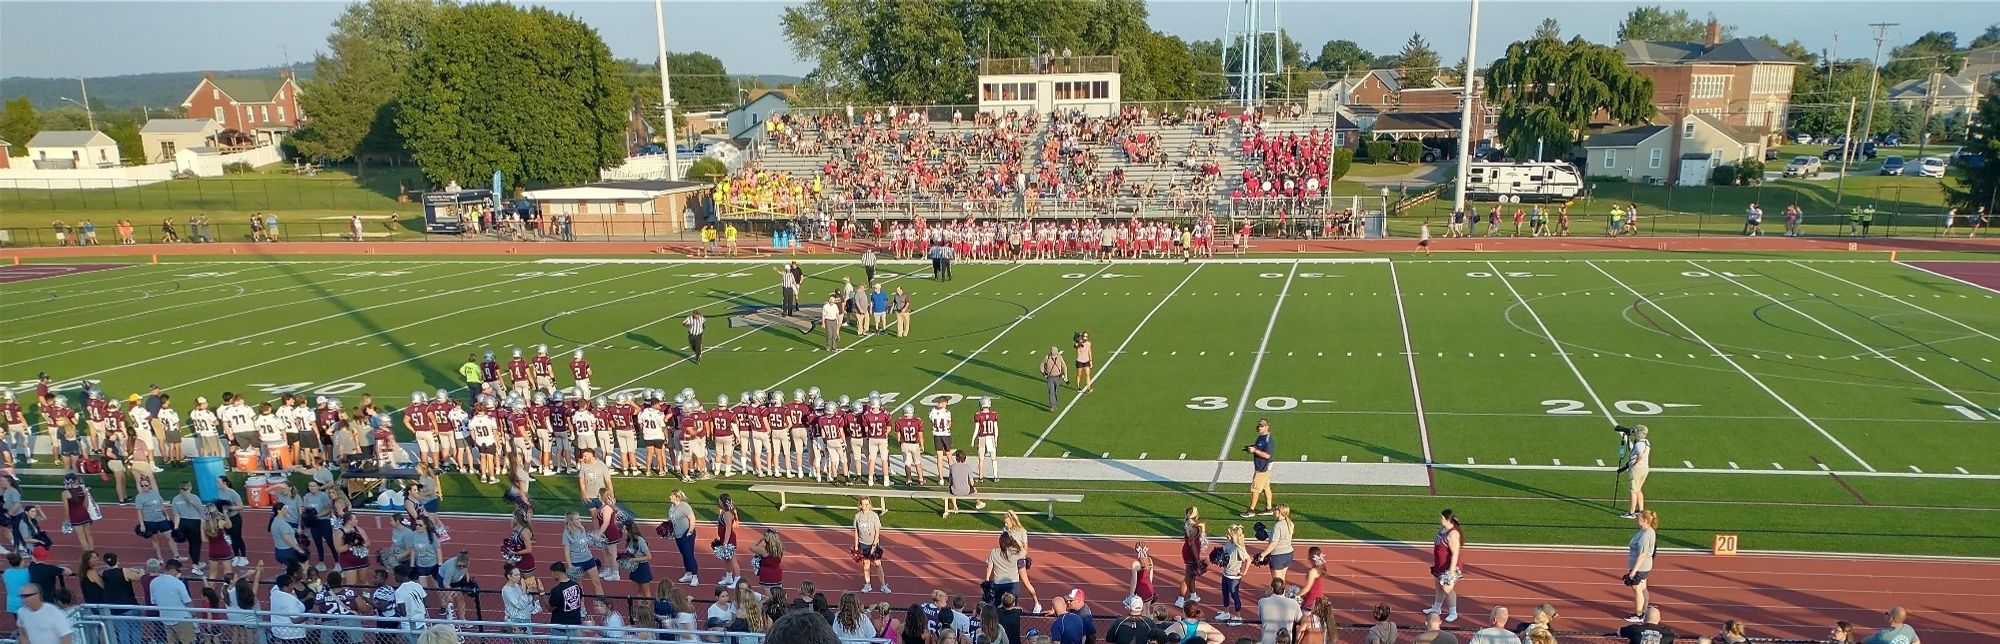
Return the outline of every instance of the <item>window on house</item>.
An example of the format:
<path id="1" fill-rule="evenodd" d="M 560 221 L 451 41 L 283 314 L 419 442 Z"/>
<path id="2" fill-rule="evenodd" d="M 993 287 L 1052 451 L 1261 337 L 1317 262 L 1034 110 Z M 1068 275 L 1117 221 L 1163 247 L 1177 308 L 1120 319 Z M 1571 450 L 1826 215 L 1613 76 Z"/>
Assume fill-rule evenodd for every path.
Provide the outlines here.
<path id="1" fill-rule="evenodd" d="M 1604 154 L 1603 168 L 1611 169 L 1616 167 L 1617 157 L 1617 149 L 1605 149 Z"/>
<path id="2" fill-rule="evenodd" d="M 1746 119 L 1747 124 L 1751 126 L 1760 126 L 1765 125 L 1767 118 L 1767 113 L 1763 111 L 1753 111 L 1748 112 Z"/>
<path id="3" fill-rule="evenodd" d="M 211 100 L 220 100 L 220 95 L 219 88 L 211 87 Z"/>
<path id="4" fill-rule="evenodd" d="M 286 121 L 286 114 L 284 106 L 277 106 L 277 120 L 281 122 Z"/>
<path id="5" fill-rule="evenodd" d="M 259 113 L 260 114 L 259 121 L 261 122 L 269 122 L 269 106 L 259 106 Z"/>
<path id="6" fill-rule="evenodd" d="M 1001 85 L 1001 96 L 1002 100 L 1011 101 L 1018 99 L 1018 94 L 1016 89 L 1017 85 L 1013 83 L 1007 83 Z"/>
<path id="7" fill-rule="evenodd" d="M 1038 83 L 1023 83 L 1021 89 L 1021 95 L 1023 100 L 1035 100 L 1037 96 Z"/>
<path id="8" fill-rule="evenodd" d="M 1692 98 L 1700 99 L 1721 98 L 1726 94 L 1729 77 L 1726 75 L 1699 74 L 1692 77 Z"/>
<path id="9" fill-rule="evenodd" d="M 1691 120 L 1684 123 L 1683 128 L 1683 139 L 1693 139 L 1695 135 L 1695 123 Z"/>
<path id="10" fill-rule="evenodd" d="M 1711 151 L 1711 159 L 1719 163 L 1724 159 L 1722 152 L 1723 152 L 1723 148 L 1713 148 Z"/>
<path id="11" fill-rule="evenodd" d="M 1658 169 L 1662 167 L 1665 149 L 1655 148 L 1650 151 L 1648 164 L 1650 169 Z"/>
<path id="12" fill-rule="evenodd" d="M 160 145 L 162 158 L 163 157 L 171 158 L 175 153 L 175 143 L 171 141 L 162 141 Z"/>

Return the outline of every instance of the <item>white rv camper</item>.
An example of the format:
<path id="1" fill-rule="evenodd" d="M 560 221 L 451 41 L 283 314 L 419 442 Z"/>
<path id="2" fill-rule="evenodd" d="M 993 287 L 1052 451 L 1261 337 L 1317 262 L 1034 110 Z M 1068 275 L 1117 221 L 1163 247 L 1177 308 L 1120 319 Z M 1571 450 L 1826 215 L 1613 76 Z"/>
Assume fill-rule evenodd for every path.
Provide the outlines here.
<path id="1" fill-rule="evenodd" d="M 1537 203 L 1566 201 L 1577 197 L 1583 189 L 1582 177 L 1571 165 L 1560 162 L 1473 162 L 1469 168 L 1466 188 L 1467 198 L 1476 201 L 1495 201 Z"/>

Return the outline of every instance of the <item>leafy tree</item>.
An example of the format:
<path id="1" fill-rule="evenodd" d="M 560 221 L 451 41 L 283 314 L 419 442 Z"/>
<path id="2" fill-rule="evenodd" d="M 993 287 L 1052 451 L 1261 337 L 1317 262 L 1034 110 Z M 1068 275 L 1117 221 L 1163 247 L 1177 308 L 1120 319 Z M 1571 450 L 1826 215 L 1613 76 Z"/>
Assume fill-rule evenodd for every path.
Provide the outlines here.
<path id="1" fill-rule="evenodd" d="M 1413 33 L 1400 52 L 1394 67 L 1399 73 L 1404 87 L 1421 87 L 1429 85 L 1439 74 L 1441 61 L 1437 53 L 1425 40 L 1420 33 Z"/>
<path id="2" fill-rule="evenodd" d="M 333 24 L 333 32 L 327 37 L 328 51 L 315 56 L 313 75 L 303 83 L 300 99 L 301 109 L 312 118 L 288 141 L 307 157 L 325 160 L 355 159 L 358 174 L 365 174 L 365 158 L 372 154 L 401 155 L 404 144 L 396 125 L 401 87 L 399 81 L 418 51 L 424 46 L 429 28 L 446 5 L 437 0 L 370 0 L 350 5 Z"/>
<path id="3" fill-rule="evenodd" d="M 30 98 L 24 95 L 6 102 L 0 109 L 0 140 L 5 140 L 11 144 L 10 152 L 11 156 L 27 156 L 27 143 L 42 129 L 40 120 Z"/>
<path id="4" fill-rule="evenodd" d="M 1355 150 L 1343 147 L 1335 150 L 1333 162 L 1331 166 L 1332 180 L 1337 181 L 1347 175 L 1350 171 L 1355 159 Z"/>
<path id="5" fill-rule="evenodd" d="M 39 113 L 41 131 L 82 131 L 90 128 L 90 114 L 81 108 L 69 105 L 64 105 L 53 109 L 44 110 Z"/>
<path id="6" fill-rule="evenodd" d="M 699 51 L 682 53 L 669 52 L 668 57 L 675 103 L 676 125 L 683 123 L 688 112 L 731 108 L 739 102 L 738 85 L 732 81 L 722 61 L 712 55 Z M 648 63 L 620 61 L 633 101 L 643 112 L 643 118 L 654 131 L 664 133 L 660 109 L 660 71 L 656 59 Z M 677 130 L 677 135 L 686 136 L 687 132 Z"/>
<path id="7" fill-rule="evenodd" d="M 1401 162 L 1407 164 L 1414 164 L 1422 161 L 1422 154 L 1424 147 L 1421 141 L 1413 139 L 1404 139 L 1397 142 L 1396 149 L 1396 155 Z"/>
<path id="8" fill-rule="evenodd" d="M 1715 19 L 1712 14 L 1705 19 L 1692 17 L 1687 10 L 1668 11 L 1658 5 L 1651 5 L 1634 8 L 1621 23 L 1618 34 L 1620 40 L 1638 40 L 1702 42 L 1706 35 L 1707 21 Z M 1725 40 L 1732 38 L 1735 30 L 1734 26 L 1723 25 L 1721 37 Z"/>
<path id="9" fill-rule="evenodd" d="M 1981 155 L 1986 161 L 1974 168 L 1972 164 L 1956 163 L 1949 168 L 1951 180 L 1943 182 L 1946 203 L 1969 215 L 1983 205 L 1989 213 L 2000 212 L 2000 94 L 1989 93 L 1980 100 L 1968 139 L 1964 145 L 1965 153 Z"/>
<path id="10" fill-rule="evenodd" d="M 1375 57 L 1352 40 L 1329 40 L 1322 45 L 1318 57 L 1312 62 L 1311 67 L 1329 74 L 1348 74 L 1359 73 L 1370 69 Z"/>
<path id="11" fill-rule="evenodd" d="M 144 149 L 142 139 L 139 134 L 140 126 L 134 117 L 121 115 L 100 121 L 101 130 L 116 143 L 123 161 L 129 165 L 141 165 L 147 163 L 148 151 Z"/>
<path id="12" fill-rule="evenodd" d="M 1510 44 L 1504 57 L 1486 70 L 1486 102 L 1499 110 L 1498 130 L 1504 147 L 1510 150 L 1531 150 L 1540 139 L 1550 150 L 1568 150 L 1579 142 L 1585 128 L 1600 110 L 1618 123 L 1641 124 L 1654 115 L 1652 80 L 1628 68 L 1621 53 L 1578 37 L 1566 42 L 1544 37 Z"/>
<path id="13" fill-rule="evenodd" d="M 1799 68 L 1795 73 L 1792 92 L 1794 106 L 1790 121 L 1794 130 L 1818 136 L 1828 136 L 1841 133 L 1846 124 L 1849 102 L 1852 98 L 1858 105 L 1867 103 L 1871 78 L 1870 61 L 1862 58 Z M 1877 99 L 1886 96 L 1887 82 L 1877 87 Z M 1857 111 L 1856 128 L 1860 125 Z"/>
<path id="14" fill-rule="evenodd" d="M 1995 23 L 1987 27 L 1982 34 L 1973 40 L 1968 48 L 1975 49 L 1996 45 L 2000 45 L 2000 23 Z"/>
<path id="15" fill-rule="evenodd" d="M 1543 19 L 1537 28 L 1533 38 L 1539 38 L 1560 39 L 1561 33 L 1561 27 L 1559 22 L 1553 17 L 1548 17 Z"/>
<path id="16" fill-rule="evenodd" d="M 1941 32 L 1933 31 L 1920 36 L 1910 43 L 1893 49 L 1881 72 L 1883 85 L 1890 85 L 1900 81 L 1925 77 L 1935 69 L 1946 76 L 1956 75 L 1963 67 L 1967 56 L 1958 49 L 1958 39 L 1954 32 Z"/>
<path id="17" fill-rule="evenodd" d="M 508 185 L 517 188 L 533 184 L 575 184 L 597 179 L 599 169 L 619 163 L 625 155 L 621 138 L 631 100 L 608 48 L 596 32 L 578 20 L 539 7 L 524 9 L 502 3 L 449 8 L 439 15 L 403 79 L 398 129 L 426 177 L 436 183 L 485 184 L 496 169 L 502 173 Z"/>
<path id="18" fill-rule="evenodd" d="M 1219 58 L 1214 60 L 1211 67 L 1200 67 L 1195 47 L 1177 37 L 1152 32 L 1138 49 L 1137 56 L 1123 60 L 1121 69 L 1128 71 L 1123 88 L 1124 99 L 1134 101 L 1177 101 L 1221 98 L 1225 90 L 1223 78 L 1215 72 L 1220 63 Z"/>
<path id="19" fill-rule="evenodd" d="M 1266 97 L 1279 98 L 1288 96 L 1301 97 L 1312 81 L 1324 78 L 1324 74 L 1316 73 L 1308 75 L 1302 72 L 1310 70 L 1311 64 L 1306 58 L 1302 44 L 1291 38 L 1287 31 L 1280 30 L 1276 39 L 1260 37 L 1256 48 L 1260 72 L 1272 75 L 1264 77 L 1264 89 Z M 1243 53 L 1243 38 L 1237 37 L 1232 43 L 1227 55 L 1226 72 L 1232 76 L 1229 80 L 1231 85 L 1241 84 L 1242 80 L 1233 76 L 1242 73 L 1246 62 Z M 1282 42 L 1282 63 L 1283 75 L 1277 74 L 1281 67 L 1278 46 Z"/>
<path id="20" fill-rule="evenodd" d="M 685 177 L 690 181 L 711 182 L 716 181 L 727 176 L 728 171 L 724 163 L 714 157 L 702 156 L 691 163 Z"/>
<path id="21" fill-rule="evenodd" d="M 1361 146 L 1367 162 L 1371 164 L 1376 164 L 1390 162 L 1393 155 L 1394 145 L 1391 141 L 1377 139 L 1363 142 Z"/>

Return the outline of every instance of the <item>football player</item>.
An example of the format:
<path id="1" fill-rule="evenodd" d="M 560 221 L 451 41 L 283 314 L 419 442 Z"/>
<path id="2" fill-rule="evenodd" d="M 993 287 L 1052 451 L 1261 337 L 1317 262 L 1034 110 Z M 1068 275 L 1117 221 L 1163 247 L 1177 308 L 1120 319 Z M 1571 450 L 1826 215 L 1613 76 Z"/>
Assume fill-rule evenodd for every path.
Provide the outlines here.
<path id="1" fill-rule="evenodd" d="M 572 453 L 566 455 L 569 460 L 569 471 L 574 472 L 577 468 L 574 453 L 586 450 L 591 450 L 599 454 L 603 453 L 598 439 L 603 420 L 597 415 L 594 403 L 601 405 L 602 401 L 593 401 L 587 398 L 577 397 L 574 403 L 576 408 L 571 415 L 570 426 L 574 443 Z"/>
<path id="2" fill-rule="evenodd" d="M 610 419 L 619 455 L 615 470 L 624 475 L 635 475 L 640 473 L 638 447 L 637 408 L 631 395 L 622 393 L 618 395 Z"/>
<path id="3" fill-rule="evenodd" d="M 661 399 L 661 392 L 654 390 L 649 392 L 647 402 L 636 415 L 636 423 L 639 429 L 639 436 L 645 451 L 643 462 L 645 476 L 664 475 L 669 469 L 665 445 L 667 420 L 667 415 L 664 410 L 665 404 Z"/>
<path id="4" fill-rule="evenodd" d="M 510 404 L 512 408 L 512 425 L 510 435 L 510 443 L 511 453 L 504 462 L 509 463 L 518 463 L 520 467 L 527 467 L 533 460 L 539 417 L 527 403 L 528 398 L 524 396 L 510 397 Z"/>
<path id="5" fill-rule="evenodd" d="M 889 481 L 888 440 L 892 417 L 881 408 L 879 395 L 871 395 L 866 411 L 862 417 L 863 432 L 866 438 L 866 462 L 864 474 L 867 485 L 876 485 L 876 474 L 880 474 L 881 484 L 887 486 Z"/>
<path id="6" fill-rule="evenodd" d="M 467 427 L 478 454 L 477 475 L 482 483 L 493 483 L 497 452 L 497 420 L 492 407 L 492 398 L 481 396 L 476 403 L 475 410 L 467 421 Z"/>
<path id="7" fill-rule="evenodd" d="M 559 472 L 575 473 L 573 415 L 575 410 L 573 401 L 558 391 L 549 394 L 547 408 L 551 438 L 552 454 L 545 451 L 543 458 L 544 474 Z"/>
<path id="8" fill-rule="evenodd" d="M 532 422 L 532 436 L 535 456 L 528 461 L 532 471 L 545 475 L 552 473 L 551 457 L 553 436 L 552 431 L 553 417 L 551 410 L 549 395 L 537 389 L 532 395 L 528 413 Z"/>
<path id="9" fill-rule="evenodd" d="M 29 462 L 27 451 L 31 437 L 23 407 L 16 399 L 16 394 L 11 390 L 0 390 L 0 423 L 5 425 L 7 448 L 3 450 L 7 465 L 11 467 Z"/>
<path id="10" fill-rule="evenodd" d="M 530 394 L 535 389 L 535 380 L 533 376 L 533 368 L 523 356 L 522 350 L 515 347 L 512 351 L 512 356 L 506 367 L 506 373 L 511 394 L 518 397 L 524 401 L 528 399 Z"/>
<path id="11" fill-rule="evenodd" d="M 726 394 L 718 396 L 716 407 L 707 414 L 709 434 L 713 439 L 714 451 L 709 460 L 711 474 L 719 474 L 726 477 L 734 475 L 735 463 L 737 412 L 730 405 L 730 398 Z"/>
<path id="12" fill-rule="evenodd" d="M 207 397 L 197 397 L 194 410 L 190 412 L 189 419 L 197 444 L 197 454 L 201 456 L 222 456 L 223 452 L 219 438 L 219 421 L 217 415 L 210 409 Z"/>
<path id="13" fill-rule="evenodd" d="M 759 477 L 767 477 L 771 475 L 772 450 L 772 438 L 770 432 L 770 407 L 766 392 L 760 389 L 751 393 L 754 404 L 747 406 L 748 418 L 746 423 L 750 444 L 748 452 L 749 462 L 748 467 Z"/>
<path id="14" fill-rule="evenodd" d="M 914 406 L 906 404 L 902 408 L 902 416 L 895 419 L 893 423 L 901 454 L 905 467 L 905 483 L 922 487 L 925 483 L 922 465 L 923 439 L 923 420 L 914 416 Z"/>
<path id="15" fill-rule="evenodd" d="M 681 430 L 678 438 L 680 442 L 679 472 L 683 482 L 693 482 L 697 475 L 707 478 L 707 465 L 705 439 L 708 421 L 707 416 L 700 408 L 698 401 L 690 399 L 682 404 L 681 419 Z"/>
<path id="16" fill-rule="evenodd" d="M 501 381 L 502 368 L 493 351 L 487 349 L 483 354 L 483 358 L 479 365 L 479 372 L 484 393 L 497 396 L 503 388 Z"/>
<path id="17" fill-rule="evenodd" d="M 531 361 L 531 370 L 535 388 L 550 395 L 555 392 L 553 367 L 551 358 L 548 354 L 548 345 L 537 345 L 537 353 Z"/>
<path id="18" fill-rule="evenodd" d="M 579 400 L 583 400 L 592 398 L 590 379 L 592 374 L 589 362 L 585 360 L 583 350 L 580 348 L 573 351 L 573 358 L 569 366 L 574 381 L 575 393 Z"/>
<path id="19" fill-rule="evenodd" d="M 952 439 L 952 418 L 945 397 L 939 397 L 928 415 L 932 431 L 933 445 L 936 461 L 936 467 L 941 483 L 949 471 L 949 458 L 953 450 Z"/>
<path id="20" fill-rule="evenodd" d="M 982 481 L 988 478 L 988 465 L 991 464 L 991 480 L 998 481 L 997 448 L 998 420 L 997 413 L 991 408 L 992 400 L 989 396 L 980 399 L 980 409 L 974 415 L 975 440 L 979 458 L 977 475 Z"/>
<path id="21" fill-rule="evenodd" d="M 786 460 L 788 478 L 801 478 L 807 474 L 807 461 L 812 451 L 812 428 L 806 423 L 810 410 L 806 402 L 805 390 L 795 389 L 793 393 L 793 401 L 785 407 L 786 422 L 789 428 L 789 443 L 784 455 Z"/>
<path id="22" fill-rule="evenodd" d="M 84 406 L 85 427 L 88 431 L 83 434 L 83 447 L 88 451 L 95 451 L 102 448 L 100 443 L 105 432 L 105 421 L 115 413 L 101 391 L 94 384 L 86 385 L 86 400 Z M 130 445 L 120 446 L 129 449 Z"/>
<path id="23" fill-rule="evenodd" d="M 446 420 L 439 428 L 438 433 L 442 451 L 449 460 L 446 470 L 461 472 L 471 470 L 473 463 L 471 459 L 471 444 L 468 423 L 469 413 L 440 391 L 438 397 L 440 406 L 443 410 Z"/>
<path id="24" fill-rule="evenodd" d="M 819 482 L 838 482 L 846 474 L 847 444 L 844 436 L 843 417 L 841 410 L 832 402 L 823 402 L 817 421 L 820 436 L 818 446 L 821 458 L 816 458 L 816 470 Z"/>

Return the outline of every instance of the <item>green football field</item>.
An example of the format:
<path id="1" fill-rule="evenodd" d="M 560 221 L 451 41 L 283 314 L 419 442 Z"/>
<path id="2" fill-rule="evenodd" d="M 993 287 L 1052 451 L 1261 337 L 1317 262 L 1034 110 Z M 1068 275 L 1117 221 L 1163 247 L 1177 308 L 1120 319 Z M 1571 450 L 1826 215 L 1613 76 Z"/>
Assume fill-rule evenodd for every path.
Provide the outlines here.
<path id="1" fill-rule="evenodd" d="M 1611 498 L 1620 445 L 1612 424 L 1648 424 L 1655 447 L 1649 496 L 1676 545 L 1705 547 L 1714 533 L 1740 534 L 1745 549 L 2000 555 L 2000 338 L 2000 294 L 1866 254 L 1658 253 L 1461 255 L 1257 258 L 1200 263 L 960 265 L 952 282 L 931 282 L 926 265 L 887 265 L 881 280 L 910 291 L 917 311 L 911 337 L 847 335 L 840 352 L 823 352 L 823 337 L 780 328 L 732 328 L 721 320 L 734 305 L 776 303 L 776 277 L 768 264 L 679 261 L 653 257 L 590 259 L 372 258 L 194 259 L 0 284 L 0 381 L 26 392 L 42 370 L 64 384 L 97 379 L 118 398 L 157 382 L 186 410 L 195 396 L 247 391 L 252 402 L 290 391 L 352 399 L 367 391 L 397 407 L 411 390 L 460 389 L 455 370 L 469 353 L 548 344 L 555 354 L 585 346 L 599 391 L 695 388 L 705 400 L 761 388 L 819 387 L 832 397 L 880 393 L 901 402 L 945 400 L 968 419 L 977 397 L 991 397 L 1002 418 L 1001 452 L 1038 479 L 1008 477 L 996 486 L 1078 491 L 1087 497 L 1039 529 L 1121 534 L 1175 531 L 1181 509 L 1194 504 L 1213 517 L 1240 511 L 1245 487 L 1222 474 L 1240 469 L 1259 418 L 1275 426 L 1280 501 L 1295 505 L 1305 537 L 1427 540 L 1439 508 L 1452 507 L 1491 542 L 1621 544 L 1631 530 Z M 1095 391 L 1047 407 L 1038 358 L 1079 331 L 1089 331 L 1097 350 Z M 745 496 L 746 478 L 687 485 L 665 480 L 621 483 L 621 497 L 645 506 L 672 487 Z M 809 304 L 862 272 L 851 260 L 806 262 Z M 679 320 L 695 306 L 711 316 L 707 357 L 690 363 Z M 460 478 L 448 487 L 466 510 L 501 508 L 497 490 Z M 773 501 L 747 503 L 755 520 L 839 521 L 841 512 L 777 511 Z M 898 513 L 900 524 L 966 528 L 988 519 Z M 546 480 L 538 496 L 568 500 L 575 490 Z"/>

